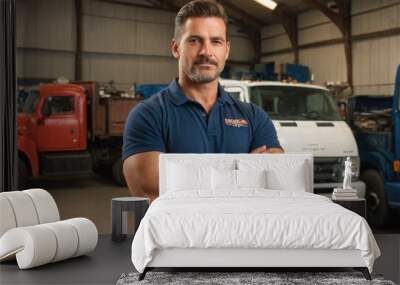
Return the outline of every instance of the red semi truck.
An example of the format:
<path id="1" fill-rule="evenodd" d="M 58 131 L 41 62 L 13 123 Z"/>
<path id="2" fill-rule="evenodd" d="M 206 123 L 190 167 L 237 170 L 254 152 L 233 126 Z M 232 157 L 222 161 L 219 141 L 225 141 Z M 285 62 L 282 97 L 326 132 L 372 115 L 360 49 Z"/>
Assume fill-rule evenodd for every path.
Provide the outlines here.
<path id="1" fill-rule="evenodd" d="M 91 173 L 95 170 L 107 167 L 111 167 L 114 180 L 121 185 L 126 185 L 122 172 L 121 148 L 123 132 L 126 119 L 130 110 L 142 100 L 138 98 L 123 98 L 119 96 L 100 96 L 98 85 L 94 82 L 79 82 L 70 84 L 47 84 L 39 86 L 37 90 L 30 93 L 23 106 L 22 112 L 18 114 L 18 122 L 19 186 L 20 190 L 26 187 L 30 177 L 62 175 L 78 175 Z"/>

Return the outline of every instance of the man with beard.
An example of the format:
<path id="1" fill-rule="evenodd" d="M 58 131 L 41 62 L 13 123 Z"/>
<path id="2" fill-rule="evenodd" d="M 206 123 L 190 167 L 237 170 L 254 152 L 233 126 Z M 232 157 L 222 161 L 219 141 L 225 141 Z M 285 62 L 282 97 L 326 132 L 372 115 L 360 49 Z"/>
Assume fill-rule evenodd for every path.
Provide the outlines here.
<path id="1" fill-rule="evenodd" d="M 265 112 L 254 104 L 243 103 L 232 98 L 217 81 L 228 57 L 230 48 L 227 32 L 227 17 L 222 6 L 213 0 L 194 0 L 182 7 L 175 18 L 175 32 L 171 47 L 173 56 L 178 59 L 179 75 L 166 89 L 144 101 L 133 109 L 128 117 L 125 129 L 122 155 L 124 175 L 132 196 L 148 196 L 151 202 L 158 197 L 158 168 L 159 154 L 163 152 L 178 153 L 283 153 L 277 137 L 275 128 Z"/>

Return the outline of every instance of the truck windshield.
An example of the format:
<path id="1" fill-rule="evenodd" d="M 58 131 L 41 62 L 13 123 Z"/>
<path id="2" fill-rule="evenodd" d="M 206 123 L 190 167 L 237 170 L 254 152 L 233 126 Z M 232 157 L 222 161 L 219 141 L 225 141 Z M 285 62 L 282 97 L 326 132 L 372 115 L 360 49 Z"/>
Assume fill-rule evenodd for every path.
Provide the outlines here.
<path id="1" fill-rule="evenodd" d="M 32 113 L 34 112 L 38 101 L 39 95 L 40 94 L 36 91 L 31 91 L 26 100 L 23 106 L 22 113 Z"/>
<path id="2" fill-rule="evenodd" d="M 331 121 L 336 121 L 341 120 L 334 102 L 328 92 L 320 89 L 286 86 L 254 86 L 250 88 L 250 101 L 264 109 L 272 119 L 279 120 L 308 120 Z"/>

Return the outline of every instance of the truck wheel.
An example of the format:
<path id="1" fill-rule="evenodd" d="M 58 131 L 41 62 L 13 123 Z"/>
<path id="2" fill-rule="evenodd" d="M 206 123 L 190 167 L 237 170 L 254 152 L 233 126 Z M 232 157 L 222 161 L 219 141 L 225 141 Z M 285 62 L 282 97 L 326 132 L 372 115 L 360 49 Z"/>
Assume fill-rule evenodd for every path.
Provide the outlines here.
<path id="1" fill-rule="evenodd" d="M 18 160 L 18 190 L 23 190 L 27 188 L 28 186 L 29 172 L 27 164 L 20 158 Z"/>
<path id="2" fill-rule="evenodd" d="M 366 193 L 367 215 L 367 219 L 370 225 L 376 228 L 382 228 L 388 225 L 389 218 L 390 214 L 390 209 L 387 202 L 384 186 L 384 182 L 382 177 L 379 172 L 373 169 L 370 169 L 365 171 L 361 174 L 360 179 L 366 183 Z"/>
<path id="3" fill-rule="evenodd" d="M 122 158 L 118 158 L 113 164 L 112 169 L 113 178 L 116 183 L 120 186 L 127 186 L 123 173 L 123 169 Z"/>

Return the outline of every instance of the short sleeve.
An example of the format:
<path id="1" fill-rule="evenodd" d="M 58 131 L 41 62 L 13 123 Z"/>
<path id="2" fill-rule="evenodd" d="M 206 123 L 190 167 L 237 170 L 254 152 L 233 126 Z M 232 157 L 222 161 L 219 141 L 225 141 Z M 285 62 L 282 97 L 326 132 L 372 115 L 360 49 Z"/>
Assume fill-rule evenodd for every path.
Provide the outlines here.
<path id="1" fill-rule="evenodd" d="M 123 139 L 122 154 L 122 159 L 124 160 L 132 155 L 143 152 L 154 151 L 165 152 L 165 143 L 162 136 L 163 132 L 162 130 L 163 126 L 162 122 L 161 111 L 148 102 L 144 101 L 133 108 L 130 112 L 126 121 Z"/>
<path id="2" fill-rule="evenodd" d="M 266 145 L 267 148 L 282 148 L 280 144 L 278 139 L 276 130 L 271 120 L 268 116 L 266 112 L 257 106 L 253 105 L 254 109 L 254 129 L 253 138 L 251 146 L 251 150 L 252 150 L 261 146 Z"/>

